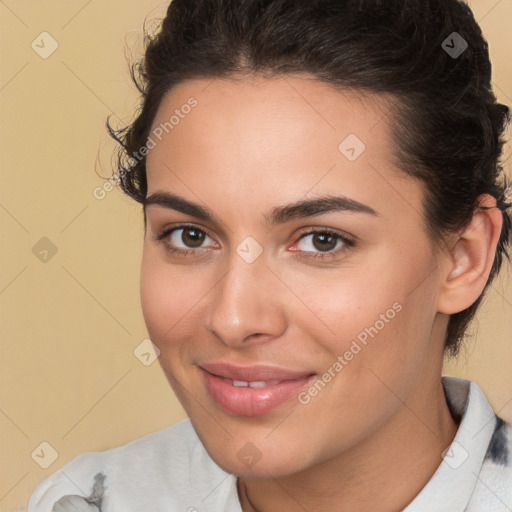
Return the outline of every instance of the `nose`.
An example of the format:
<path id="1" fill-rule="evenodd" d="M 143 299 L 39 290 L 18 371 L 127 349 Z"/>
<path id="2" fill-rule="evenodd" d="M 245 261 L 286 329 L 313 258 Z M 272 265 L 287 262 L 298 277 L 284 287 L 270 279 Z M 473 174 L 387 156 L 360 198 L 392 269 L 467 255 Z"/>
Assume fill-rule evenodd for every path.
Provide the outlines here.
<path id="1" fill-rule="evenodd" d="M 281 300 L 282 296 L 278 288 L 283 286 L 275 274 L 275 270 L 269 268 L 262 254 L 253 262 L 247 263 L 235 251 L 227 270 L 209 295 L 210 299 L 206 314 L 203 318 L 205 327 L 219 339 L 224 344 L 233 348 L 243 348 L 249 345 L 265 343 L 282 335 L 286 328 L 285 309 Z"/>

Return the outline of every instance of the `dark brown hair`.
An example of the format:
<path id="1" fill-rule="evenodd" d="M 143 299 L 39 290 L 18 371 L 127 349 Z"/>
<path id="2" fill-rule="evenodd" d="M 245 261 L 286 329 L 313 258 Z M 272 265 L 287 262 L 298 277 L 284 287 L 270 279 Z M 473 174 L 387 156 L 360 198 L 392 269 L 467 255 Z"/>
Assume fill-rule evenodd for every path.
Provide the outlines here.
<path id="1" fill-rule="evenodd" d="M 152 124 L 164 94 L 180 82 L 194 78 L 231 77 L 250 74 L 275 75 L 305 72 L 324 82 L 365 93 L 386 95 L 397 101 L 389 117 L 398 167 L 406 174 L 422 181 L 424 185 L 424 215 L 426 229 L 436 243 L 442 241 L 445 234 L 458 231 L 467 225 L 478 205 L 478 197 L 486 192 L 495 198 L 504 220 L 495 258 L 487 284 L 478 300 L 465 310 L 451 315 L 445 339 L 445 351 L 455 357 L 467 329 L 488 287 L 498 272 L 510 241 L 511 220 L 506 196 L 507 184 L 500 161 L 504 142 L 503 135 L 510 118 L 508 107 L 497 102 L 491 86 L 491 67 L 487 43 L 469 7 L 463 1 L 449 0 L 173 0 L 156 35 L 145 34 L 145 57 L 130 68 L 132 78 L 141 94 L 141 108 L 132 124 L 116 130 L 107 124 L 110 135 L 120 144 L 116 179 L 125 193 L 142 204 L 147 194 L 145 159 L 139 151 L 146 145 Z"/>

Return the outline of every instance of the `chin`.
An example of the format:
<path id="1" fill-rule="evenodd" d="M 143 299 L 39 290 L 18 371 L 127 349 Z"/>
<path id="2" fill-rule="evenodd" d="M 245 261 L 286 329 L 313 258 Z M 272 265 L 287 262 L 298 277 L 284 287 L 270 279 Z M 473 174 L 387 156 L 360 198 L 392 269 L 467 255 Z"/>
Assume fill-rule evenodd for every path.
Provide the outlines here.
<path id="1" fill-rule="evenodd" d="M 304 456 L 304 451 L 290 444 L 283 446 L 283 441 L 269 442 L 247 441 L 247 435 L 243 440 L 236 436 L 230 437 L 228 443 L 218 443 L 217 439 L 213 443 L 208 443 L 208 436 L 204 439 L 200 436 L 202 442 L 210 456 L 224 471 L 242 478 L 251 479 L 269 478 L 270 476 L 275 478 L 288 476 L 308 468 L 308 461 Z"/>
<path id="2" fill-rule="evenodd" d="M 298 464 L 294 464 L 289 461 L 281 460 L 274 455 L 271 460 L 264 460 L 263 457 L 253 465 L 249 465 L 237 459 L 222 457 L 222 460 L 214 459 L 217 464 L 225 471 L 232 474 L 245 479 L 267 479 L 270 477 L 279 478 L 289 476 L 305 468 L 299 466 Z"/>

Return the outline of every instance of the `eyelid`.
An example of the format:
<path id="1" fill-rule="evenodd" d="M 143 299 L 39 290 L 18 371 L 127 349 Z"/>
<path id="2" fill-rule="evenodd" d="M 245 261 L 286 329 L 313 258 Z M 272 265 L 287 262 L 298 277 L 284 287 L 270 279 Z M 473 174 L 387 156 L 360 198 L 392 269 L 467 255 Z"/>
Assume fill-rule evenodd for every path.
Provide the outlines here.
<path id="1" fill-rule="evenodd" d="M 298 244 L 301 240 L 307 236 L 313 236 L 317 233 L 332 235 L 338 240 L 342 242 L 341 247 L 332 250 L 324 251 L 306 251 L 294 249 L 292 251 L 300 254 L 300 258 L 307 260 L 317 261 L 321 262 L 339 258 L 344 253 L 355 246 L 357 237 L 336 229 L 322 226 L 312 226 L 301 229 L 293 245 Z M 154 239 L 165 246 L 167 252 L 179 256 L 184 257 L 195 256 L 199 253 L 205 254 L 204 249 L 211 249 L 211 246 L 195 248 L 184 248 L 172 245 L 165 239 L 175 231 L 182 229 L 194 229 L 202 232 L 214 241 L 214 238 L 207 229 L 201 226 L 190 223 L 180 223 L 162 229 L 159 234 L 153 235 Z"/>
<path id="2" fill-rule="evenodd" d="M 302 229 L 297 241 L 293 245 L 300 243 L 305 238 L 316 235 L 318 233 L 322 234 L 333 235 L 337 243 L 337 242 L 341 242 L 341 246 L 331 250 L 325 251 L 305 251 L 297 249 L 292 249 L 292 252 L 304 253 L 303 258 L 322 261 L 322 260 L 339 259 L 343 253 L 350 249 L 354 248 L 356 244 L 356 238 L 344 232 L 331 228 L 316 226 Z"/>
<path id="3" fill-rule="evenodd" d="M 157 232 L 154 236 L 155 240 L 160 241 L 167 237 L 172 233 L 177 230 L 182 229 L 195 229 L 204 232 L 210 239 L 214 240 L 214 238 L 209 232 L 207 228 L 195 224 L 187 223 L 178 223 L 178 224 L 162 228 L 162 229 Z M 194 250 L 191 247 L 190 250 Z"/>
<path id="4" fill-rule="evenodd" d="M 355 242 L 357 238 L 344 231 L 338 229 L 321 226 L 311 226 L 306 228 L 301 228 L 298 235 L 300 239 L 300 237 L 307 234 L 318 233 L 330 233 L 334 234 L 347 241 Z"/>

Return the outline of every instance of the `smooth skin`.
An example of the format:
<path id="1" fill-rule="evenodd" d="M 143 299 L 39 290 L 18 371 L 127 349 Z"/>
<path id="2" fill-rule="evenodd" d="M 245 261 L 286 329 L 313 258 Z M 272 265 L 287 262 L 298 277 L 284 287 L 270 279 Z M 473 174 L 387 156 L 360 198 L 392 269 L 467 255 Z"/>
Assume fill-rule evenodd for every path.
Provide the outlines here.
<path id="1" fill-rule="evenodd" d="M 492 265 L 503 218 L 497 208 L 477 211 L 468 227 L 436 247 L 425 230 L 422 211 L 423 184 L 407 177 L 393 161 L 389 125 L 394 105 L 388 98 L 338 89 L 305 75 L 270 77 L 241 76 L 236 79 L 196 79 L 183 82 L 166 94 L 153 123 L 154 130 L 193 96 L 198 105 L 156 143 L 147 156 L 148 197 L 158 192 L 174 194 L 210 209 L 216 220 L 206 221 L 161 205 L 148 204 L 141 275 L 141 302 L 150 337 L 160 350 L 159 362 L 209 454 L 223 469 L 240 477 L 239 489 L 243 511 L 367 511 L 394 512 L 406 507 L 433 476 L 459 425 L 447 407 L 441 383 L 444 335 L 450 315 L 471 305 L 482 292 Z M 207 393 L 198 364 L 221 360 L 236 365 L 266 364 L 323 375 L 360 335 L 397 302 L 403 308 L 305 405 L 294 398 L 264 415 L 249 417 L 225 413 Z M 338 211 L 293 219 L 270 227 L 264 219 L 275 207 L 325 195 L 342 195 L 371 207 L 376 213 Z M 350 134 L 355 134 L 367 147 L 357 159 L 351 162 L 337 147 Z M 236 249 L 249 236 L 264 250 L 251 264 Z M 310 230 L 331 230 L 354 241 L 353 246 L 335 238 L 330 243 Z M 262 458 L 252 465 L 236 454 L 247 444 Z M 157 236 L 180 223 L 192 225 L 190 229 L 179 227 L 160 241 Z M 483 194 L 480 205 L 494 207 L 495 199 Z M 196 251 L 186 254 L 171 253 L 168 247 Z"/>

